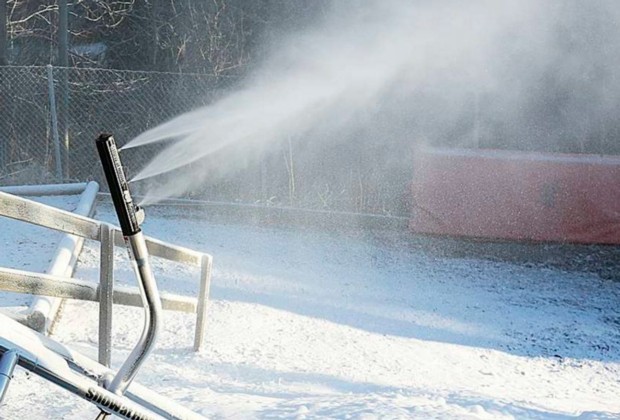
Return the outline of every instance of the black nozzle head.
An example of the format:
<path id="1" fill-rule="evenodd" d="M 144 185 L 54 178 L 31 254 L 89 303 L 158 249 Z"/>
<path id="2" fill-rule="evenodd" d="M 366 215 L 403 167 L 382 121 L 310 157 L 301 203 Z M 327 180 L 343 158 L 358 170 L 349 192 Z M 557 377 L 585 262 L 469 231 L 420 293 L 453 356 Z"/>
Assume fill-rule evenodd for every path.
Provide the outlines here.
<path id="1" fill-rule="evenodd" d="M 106 133 L 101 133 L 98 137 L 96 141 L 99 142 L 103 142 L 110 141 L 108 140 L 114 141 L 113 136 L 112 134 Z"/>
<path id="2" fill-rule="evenodd" d="M 96 144 L 106 179 L 119 221 L 124 236 L 130 236 L 140 232 L 139 222 L 136 213 L 136 207 L 133 203 L 130 193 L 129 188 L 114 138 L 111 134 L 102 134 L 96 139 Z"/>

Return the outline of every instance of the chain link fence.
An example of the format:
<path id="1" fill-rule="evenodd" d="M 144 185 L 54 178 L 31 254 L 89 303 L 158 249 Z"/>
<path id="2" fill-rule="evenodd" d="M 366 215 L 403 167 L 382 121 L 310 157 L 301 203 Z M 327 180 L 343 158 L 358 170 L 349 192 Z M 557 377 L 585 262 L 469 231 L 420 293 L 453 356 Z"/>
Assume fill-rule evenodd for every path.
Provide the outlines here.
<path id="1" fill-rule="evenodd" d="M 2 88 L 2 94 L 0 98 L 0 184 L 12 184 L 35 183 L 50 179 L 53 175 L 54 153 L 54 144 L 51 134 L 48 80 L 47 69 L 43 67 L 16 68 L 12 67 L 0 67 L 0 84 Z"/>
<path id="2" fill-rule="evenodd" d="M 112 132 L 121 146 L 140 133 L 177 115 L 210 102 L 215 94 L 224 87 L 222 80 L 207 75 L 122 71 L 104 69 L 43 67 L 7 67 L 0 67 L 0 84 L 2 91 L 0 107 L 0 184 L 27 184 L 66 181 L 82 181 L 100 178 L 93 140 L 103 131 Z M 132 162 L 135 166 L 141 162 Z"/>
<path id="3" fill-rule="evenodd" d="M 175 116 L 209 103 L 226 92 L 235 80 L 204 75 L 110 70 L 110 69 L 0 66 L 0 86 L 2 93 L 0 105 L 0 185 L 16 185 L 96 180 L 106 189 L 93 140 L 102 132 L 113 133 L 120 147 L 139 134 Z M 394 213 L 394 201 L 399 203 L 406 191 L 406 182 L 392 183 L 393 175 L 380 170 L 375 151 L 344 145 L 345 151 L 326 148 L 308 158 L 293 153 L 285 143 L 283 148 L 231 175 L 190 193 L 195 198 L 315 208 Z M 163 145 L 128 150 L 122 157 L 130 175 L 135 174 Z M 351 158 L 350 164 L 343 165 L 340 157 L 343 153 Z M 409 171 L 399 178 L 406 180 Z"/>
<path id="4" fill-rule="evenodd" d="M 61 133 L 66 136 L 67 161 L 65 165 L 65 178 L 81 180 L 96 178 L 93 167 L 98 168 L 98 162 L 93 145 L 93 140 L 102 132 L 113 133 L 120 147 L 142 132 L 178 115 L 211 102 L 216 94 L 224 88 L 223 80 L 206 75 L 120 71 L 97 69 L 54 69 L 54 78 L 61 91 L 64 83 L 68 86 L 67 103 L 64 107 L 62 95 L 59 99 L 60 121 L 67 120 L 67 128 L 61 126 Z M 125 163 L 132 166 L 130 173 L 137 166 L 142 166 L 147 156 L 138 155 Z M 67 116 L 63 118 L 64 108 Z"/>
<path id="5" fill-rule="evenodd" d="M 187 111 L 209 104 L 226 93 L 237 80 L 206 75 L 112 70 L 108 69 L 2 66 L 0 72 L 0 185 L 16 185 L 96 180 L 106 189 L 93 141 L 100 132 L 111 132 L 121 146 L 143 132 Z M 357 132 L 316 142 L 303 138 L 277 145 L 236 172 L 204 183 L 199 189 L 188 192 L 188 197 L 212 200 L 237 201 L 273 205 L 397 215 L 407 214 L 412 163 L 412 144 L 440 112 L 431 106 L 431 111 L 415 107 L 415 98 L 408 98 L 401 111 L 386 112 L 391 118 L 383 118 L 382 114 L 361 124 Z M 531 124 L 519 124 L 517 133 L 510 134 L 511 125 L 490 122 L 492 98 L 480 98 L 481 104 L 471 107 L 474 111 L 462 115 L 459 121 L 443 124 L 445 145 L 453 145 L 462 130 L 467 139 L 475 137 L 474 146 L 576 153 L 620 153 L 617 127 L 613 118 L 603 119 L 581 134 L 565 125 L 560 126 L 575 140 L 570 142 L 567 134 L 543 141 L 532 132 Z M 135 175 L 165 144 L 160 143 L 125 151 L 122 158 L 130 176 Z M 199 165 L 209 165 L 203 161 L 194 163 L 183 170 L 192 172 Z M 577 114 L 577 105 L 561 109 Z M 432 137 L 439 145 L 442 135 Z"/>

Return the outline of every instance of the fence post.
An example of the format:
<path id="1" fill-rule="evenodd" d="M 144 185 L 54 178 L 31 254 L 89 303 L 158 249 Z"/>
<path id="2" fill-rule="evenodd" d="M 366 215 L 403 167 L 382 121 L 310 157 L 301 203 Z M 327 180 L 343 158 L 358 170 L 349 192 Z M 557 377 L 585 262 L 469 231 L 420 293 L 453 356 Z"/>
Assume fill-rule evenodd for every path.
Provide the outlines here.
<path id="1" fill-rule="evenodd" d="M 61 72 L 59 78 L 60 82 L 61 96 L 59 112 L 60 115 L 63 150 L 64 156 L 64 172 L 63 174 L 66 179 L 69 179 L 71 175 L 70 172 L 71 167 L 70 152 L 70 142 L 71 142 L 69 134 L 69 92 L 68 77 L 69 67 L 64 67 L 60 70 Z"/>
<path id="2" fill-rule="evenodd" d="M 47 67 L 48 85 L 50 108 L 53 142 L 54 142 L 55 162 L 56 175 L 57 181 L 61 182 L 63 178 L 60 143 L 58 125 L 57 109 L 56 106 L 55 89 L 53 75 L 53 69 L 52 65 L 48 65 Z"/>
<path id="3" fill-rule="evenodd" d="M 111 360 L 111 339 L 112 327 L 114 268 L 114 231 L 109 224 L 103 223 L 100 228 L 100 273 L 99 296 L 99 328 L 98 359 L 99 363 L 110 368 Z"/>

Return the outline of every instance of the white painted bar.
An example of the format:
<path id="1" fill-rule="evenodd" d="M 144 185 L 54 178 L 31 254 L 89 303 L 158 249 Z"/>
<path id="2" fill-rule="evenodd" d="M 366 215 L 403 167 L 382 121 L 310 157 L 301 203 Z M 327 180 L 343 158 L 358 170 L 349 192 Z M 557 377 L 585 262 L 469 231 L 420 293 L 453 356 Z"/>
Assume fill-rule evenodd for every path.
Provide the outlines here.
<path id="1" fill-rule="evenodd" d="M 0 290 L 18 293 L 34 294 L 59 298 L 66 298 L 98 302 L 100 290 L 97 283 L 71 278 L 0 267 Z M 162 309 L 190 313 L 196 313 L 197 301 L 193 298 L 162 292 L 161 297 Z M 115 286 L 113 292 L 113 303 L 128 306 L 143 307 L 142 300 L 139 290 L 134 287 Z"/>
<path id="2" fill-rule="evenodd" d="M 4 192 L 0 192 L 0 215 L 33 224 L 86 238 L 95 240 L 99 240 L 99 228 L 100 222 L 87 217 L 78 215 L 68 211 L 63 210 Z"/>
<path id="3" fill-rule="evenodd" d="M 73 183 L 69 184 L 55 184 L 33 185 L 7 186 L 0 187 L 0 191 L 3 192 L 15 195 L 24 196 L 37 196 L 60 195 L 77 195 L 82 193 L 90 183 Z"/>
<path id="4" fill-rule="evenodd" d="M 67 234 L 62 237 L 57 247 L 56 251 L 46 272 L 49 274 L 67 277 L 71 277 L 75 268 L 76 263 L 83 246 L 84 238 L 75 235 Z M 46 296 L 39 296 L 35 295 L 27 311 L 26 321 L 29 326 L 37 331 L 46 333 L 49 332 L 54 323 L 62 302 L 62 299 Z M 92 216 L 95 210 L 97 194 L 99 190 L 99 185 L 95 182 L 89 182 L 83 191 L 77 207 L 74 211 L 74 214 L 85 216 Z"/>
<path id="5" fill-rule="evenodd" d="M 0 215 L 63 232 L 83 238 L 99 241 L 101 240 L 101 222 L 88 217 L 73 213 L 0 191 Z M 174 261 L 200 266 L 205 256 L 212 260 L 212 256 L 186 248 L 170 244 L 151 237 L 145 237 L 147 248 L 150 255 Z M 44 319 L 39 315 L 32 315 L 25 318 L 27 324 L 40 327 L 36 330 L 47 330 L 53 323 Z M 207 299 L 210 279 L 211 264 L 208 264 L 207 272 L 201 272 L 200 295 Z M 29 314 L 39 313 L 43 314 L 57 312 L 58 307 L 49 303 L 45 303 Z M 126 247 L 119 228 L 112 225 L 115 246 Z M 201 305 L 201 319 L 197 319 L 197 329 L 203 330 L 206 322 L 204 315 L 207 301 Z M 70 276 L 73 268 L 65 265 L 65 272 L 61 272 L 60 275 Z M 198 348 L 204 339 L 204 333 L 200 338 L 195 338 L 194 346 Z M 189 299 L 196 309 L 197 305 L 193 299 L 178 296 L 178 300 Z M 168 308 L 167 304 L 163 301 L 164 309 Z M 77 259 L 77 253 L 71 257 Z M 47 300 L 36 300 L 41 303 Z M 195 308 L 190 312 L 196 312 Z"/>

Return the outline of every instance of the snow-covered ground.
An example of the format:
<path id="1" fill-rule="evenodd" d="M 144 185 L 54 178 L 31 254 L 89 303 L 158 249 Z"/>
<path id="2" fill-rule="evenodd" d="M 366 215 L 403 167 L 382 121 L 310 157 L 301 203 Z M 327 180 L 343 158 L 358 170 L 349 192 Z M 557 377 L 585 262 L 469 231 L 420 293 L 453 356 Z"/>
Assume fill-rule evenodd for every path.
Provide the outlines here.
<path id="1" fill-rule="evenodd" d="M 319 232 L 308 229 L 227 224 L 186 217 L 186 210 L 148 211 L 144 231 L 149 235 L 214 255 L 214 269 L 206 350 L 199 354 L 191 352 L 194 316 L 168 312 L 157 348 L 136 380 L 211 418 L 423 418 L 592 418 L 620 418 L 620 283 L 589 274 L 478 259 L 442 258 L 390 232 Z M 7 419 L 94 418 L 96 409 L 20 369 L 11 386 L 0 416 Z M 3 247 L 0 264 L 36 270 L 45 268 L 53 249 L 54 236 L 41 236 L 26 225 L 0 219 Z M 96 359 L 97 309 L 94 303 L 68 302 L 53 337 Z M 136 341 L 141 327 L 141 310 L 115 306 L 113 364 L 118 368 Z M 154 258 L 154 266 L 160 289 L 185 294 L 196 294 L 198 269 Z M 76 274 L 78 278 L 98 280 L 98 243 L 86 242 Z M 134 281 L 123 250 L 117 249 L 117 280 L 126 284 Z M 99 205 L 97 218 L 115 222 L 111 206 Z"/>

